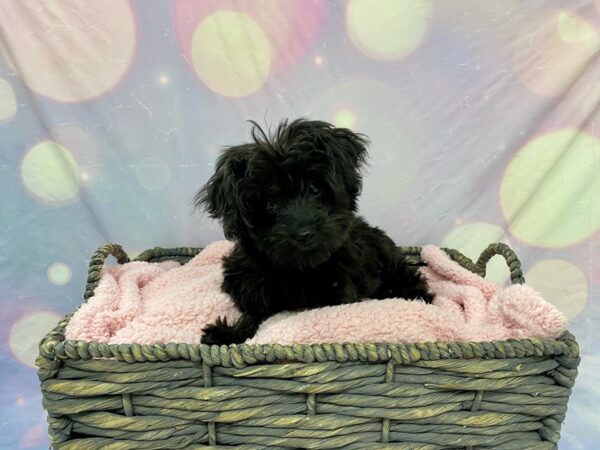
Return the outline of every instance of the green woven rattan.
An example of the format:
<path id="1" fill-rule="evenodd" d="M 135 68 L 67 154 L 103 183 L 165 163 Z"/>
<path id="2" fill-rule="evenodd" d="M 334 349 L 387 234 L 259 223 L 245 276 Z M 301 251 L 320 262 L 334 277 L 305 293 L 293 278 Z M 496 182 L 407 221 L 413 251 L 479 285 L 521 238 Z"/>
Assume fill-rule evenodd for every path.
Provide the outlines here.
<path id="1" fill-rule="evenodd" d="M 475 343 L 449 342 L 412 344 L 386 344 L 254 345 L 212 346 L 171 343 L 150 345 L 127 344 L 113 345 L 81 341 L 65 341 L 64 332 L 69 315 L 41 341 L 37 365 L 53 448 L 64 450 L 187 449 L 231 449 L 294 448 L 427 450 L 450 449 L 555 449 L 579 362 L 579 349 L 575 338 L 568 331 L 558 340 L 530 339 Z M 491 244 L 475 263 L 455 250 L 444 249 L 455 260 L 473 272 L 484 275 L 487 261 L 497 253 L 506 259 L 513 283 L 523 283 L 521 264 L 511 249 L 503 244 Z M 91 257 L 85 300 L 94 294 L 106 258 L 112 254 L 120 264 L 130 260 L 119 245 L 104 245 Z M 196 248 L 154 249 L 142 253 L 136 260 L 155 262 L 174 259 L 183 264 L 200 251 Z M 420 264 L 420 247 L 400 247 L 412 264 Z"/>

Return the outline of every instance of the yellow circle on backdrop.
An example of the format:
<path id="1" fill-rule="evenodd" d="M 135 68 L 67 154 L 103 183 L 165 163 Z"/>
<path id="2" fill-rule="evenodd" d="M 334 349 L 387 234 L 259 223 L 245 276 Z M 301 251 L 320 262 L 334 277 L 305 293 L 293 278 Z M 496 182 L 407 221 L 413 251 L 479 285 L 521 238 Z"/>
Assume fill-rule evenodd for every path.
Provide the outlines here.
<path id="1" fill-rule="evenodd" d="M 63 285 L 68 283 L 71 279 L 72 273 L 71 268 L 67 264 L 60 262 L 54 263 L 49 266 L 47 271 L 47 275 L 50 282 L 56 285 Z"/>
<path id="2" fill-rule="evenodd" d="M 545 134 L 533 140 L 524 146 L 512 160 L 508 166 L 501 183 L 500 194 L 502 208 L 512 234 L 519 239 L 531 245 L 546 247 L 562 247 L 572 245 L 592 235 L 600 226 L 600 141 L 592 135 L 573 128 L 567 128 Z"/>
<path id="3" fill-rule="evenodd" d="M 347 108 L 343 108 L 338 110 L 334 113 L 333 122 L 337 127 L 352 129 L 356 126 L 357 122 L 357 116 L 353 110 Z"/>
<path id="4" fill-rule="evenodd" d="M 565 314 L 568 319 L 572 319 L 582 311 L 588 299 L 588 282 L 581 270 L 571 263 L 563 260 L 552 259 L 550 260 L 544 260 L 534 265 L 525 275 L 526 282 L 543 296 L 548 301 L 556 306 Z"/>
<path id="5" fill-rule="evenodd" d="M 446 236 L 442 242 L 442 246 L 455 249 L 467 256 L 475 263 L 482 252 L 486 249 L 489 244 L 499 242 L 507 243 L 504 230 L 498 226 L 493 224 L 482 222 L 476 222 L 463 225 L 453 230 Z M 509 278 L 510 272 L 504 258 L 500 256 L 496 256 L 488 262 L 486 269 L 486 279 L 501 284 L 505 283 Z"/>
<path id="6" fill-rule="evenodd" d="M 17 107 L 16 97 L 14 91 L 9 83 L 5 79 L 0 79 L 0 121 L 2 121 L 11 118 L 15 114 Z"/>
<path id="7" fill-rule="evenodd" d="M 53 141 L 43 141 L 30 149 L 23 160 L 21 166 L 21 177 L 24 184 L 32 194 L 43 201 L 52 202 L 65 202 L 75 199 L 79 192 L 79 177 L 77 164 L 68 149 Z"/>
<path id="8" fill-rule="evenodd" d="M 561 39 L 568 43 L 594 42 L 598 43 L 599 39 L 598 32 L 587 22 L 573 13 L 566 11 L 560 11 L 558 18 L 558 32 Z"/>
<path id="9" fill-rule="evenodd" d="M 402 58 L 413 52 L 419 45 L 425 36 L 433 11 L 433 2 L 429 0 L 351 0 L 348 5 L 346 16 L 348 34 L 353 43 L 361 52 L 370 57 L 379 60 L 393 60 Z"/>
<path id="10" fill-rule="evenodd" d="M 55 327 L 62 318 L 57 313 L 46 311 L 39 311 L 28 314 L 20 319 L 11 327 L 9 337 L 9 346 L 14 356 L 29 367 L 35 367 L 35 359 L 38 353 L 38 343 L 45 335 Z"/>
<path id="11" fill-rule="evenodd" d="M 248 95 L 258 90 L 265 82 L 269 74 L 271 63 L 271 50 L 269 42 L 261 27 L 249 16 L 239 12 L 228 10 L 220 10 L 205 18 L 198 26 L 194 32 L 192 39 L 192 52 L 193 66 L 201 80 L 213 91 L 224 96 L 239 97 Z"/>
<path id="12" fill-rule="evenodd" d="M 136 29 L 135 20 L 129 1 L 123 0 L 84 2 L 77 0 L 39 0 L 32 3 L 9 0 L 0 0 L 0 27 L 6 31 L 3 35 L 6 46 L 0 46 L 0 52 L 30 89 L 38 93 L 62 102 L 78 102 L 96 97 L 114 87 L 126 73 L 133 58 L 136 42 Z M 9 54 L 3 48 L 11 49 Z"/>

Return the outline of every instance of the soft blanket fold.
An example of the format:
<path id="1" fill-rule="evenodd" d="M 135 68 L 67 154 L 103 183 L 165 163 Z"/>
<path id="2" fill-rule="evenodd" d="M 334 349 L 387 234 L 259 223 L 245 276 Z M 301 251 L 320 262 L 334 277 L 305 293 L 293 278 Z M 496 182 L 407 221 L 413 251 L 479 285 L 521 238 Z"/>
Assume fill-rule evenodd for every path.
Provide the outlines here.
<path id="1" fill-rule="evenodd" d="M 513 338 L 557 338 L 565 329 L 565 319 L 561 312 L 527 285 L 498 286 L 461 267 L 437 247 L 427 246 L 422 249 L 422 260 L 428 264 L 421 269 L 436 297 L 433 304 L 398 299 L 368 300 L 358 303 L 327 307 L 307 311 L 282 313 L 267 319 L 248 343 L 255 344 L 281 343 L 370 342 L 395 343 L 440 341 L 485 341 Z M 228 295 L 221 292 L 222 273 L 221 260 L 232 248 L 231 242 L 219 241 L 211 244 L 188 263 L 182 266 L 175 262 L 152 263 L 136 262 L 105 268 L 95 294 L 74 314 L 66 329 L 66 338 L 107 343 L 131 343 L 148 344 L 173 342 L 198 344 L 204 326 L 223 315 L 231 323 L 240 315 Z"/>

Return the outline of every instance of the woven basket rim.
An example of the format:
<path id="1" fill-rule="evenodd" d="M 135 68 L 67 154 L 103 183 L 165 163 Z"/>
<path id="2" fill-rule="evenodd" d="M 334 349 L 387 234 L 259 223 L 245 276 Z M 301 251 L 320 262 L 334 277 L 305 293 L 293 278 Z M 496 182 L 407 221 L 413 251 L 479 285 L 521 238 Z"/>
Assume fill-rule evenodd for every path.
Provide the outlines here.
<path id="1" fill-rule="evenodd" d="M 280 345 L 244 344 L 225 346 L 180 343 L 140 344 L 110 344 L 81 340 L 65 340 L 64 331 L 74 312 L 65 317 L 39 344 L 39 355 L 36 362 L 41 372 L 52 371 L 65 360 L 112 358 L 129 363 L 155 361 L 190 360 L 211 366 L 238 367 L 267 362 L 309 363 L 316 362 L 379 362 L 392 361 L 399 364 L 446 359 L 469 359 L 480 358 L 491 359 L 520 358 L 532 356 L 555 356 L 567 360 L 579 360 L 579 347 L 574 336 L 568 331 L 556 339 L 525 338 L 486 342 L 434 342 L 397 344 L 381 343 L 333 343 Z M 450 257 L 469 270 L 484 276 L 486 263 L 495 255 L 502 255 L 509 266 L 513 283 L 523 283 L 523 278 L 519 260 L 507 244 L 500 243 L 489 244 L 476 263 L 454 249 L 444 249 Z M 129 262 L 129 258 L 118 244 L 108 244 L 99 248 L 90 261 L 89 275 L 83 303 L 92 296 L 100 278 L 105 259 L 110 255 L 115 256 L 119 263 Z M 201 248 L 195 247 L 163 248 L 155 247 L 140 254 L 135 261 L 149 261 L 160 258 L 190 258 L 198 254 Z M 404 255 L 416 257 L 420 255 L 421 247 L 398 247 Z"/>

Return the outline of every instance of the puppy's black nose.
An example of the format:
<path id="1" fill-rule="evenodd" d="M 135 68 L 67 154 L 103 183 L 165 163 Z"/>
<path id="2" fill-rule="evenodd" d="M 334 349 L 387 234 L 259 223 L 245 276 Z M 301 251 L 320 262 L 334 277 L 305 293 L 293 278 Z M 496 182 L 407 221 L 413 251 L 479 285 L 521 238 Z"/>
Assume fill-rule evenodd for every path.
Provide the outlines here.
<path id="1" fill-rule="evenodd" d="M 315 231 L 310 229 L 304 229 L 302 230 L 301 230 L 297 233 L 298 239 L 305 242 L 311 240 L 315 235 Z"/>

